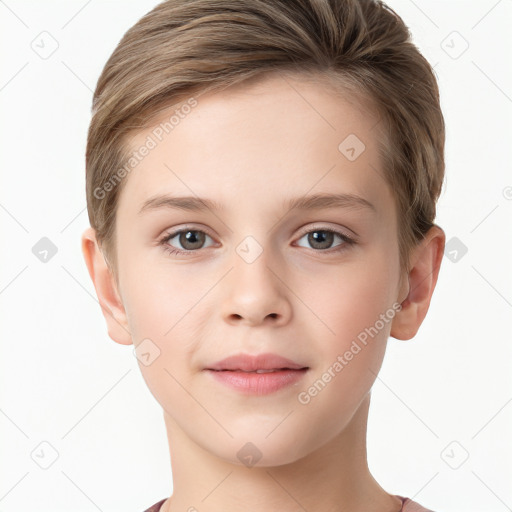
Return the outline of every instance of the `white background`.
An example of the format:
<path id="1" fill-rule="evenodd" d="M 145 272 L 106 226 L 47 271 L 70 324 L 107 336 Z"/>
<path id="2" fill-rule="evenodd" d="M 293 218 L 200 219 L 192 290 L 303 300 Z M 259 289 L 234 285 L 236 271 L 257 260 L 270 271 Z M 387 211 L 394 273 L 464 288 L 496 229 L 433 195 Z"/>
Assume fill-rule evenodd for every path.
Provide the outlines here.
<path id="1" fill-rule="evenodd" d="M 80 249 L 80 237 L 87 224 L 84 157 L 92 94 L 101 70 L 125 31 L 159 2 L 147 0 L 37 1 L 0 1 L 1 73 L 0 219 L 2 242 L 0 273 L 1 350 L 0 365 L 0 512 L 36 510 L 40 512 L 79 511 L 141 511 L 171 493 L 171 473 L 162 410 L 143 382 L 131 346 L 121 346 L 110 340 Z M 510 322 L 512 310 L 512 222 L 511 122 L 512 102 L 511 39 L 512 0 L 451 1 L 389 0 L 411 30 L 414 41 L 437 71 L 447 129 L 445 186 L 439 202 L 437 223 L 444 228 L 449 242 L 454 236 L 467 247 L 467 253 L 454 262 L 445 255 L 429 312 L 417 336 L 408 342 L 390 339 L 384 364 L 374 387 L 368 430 L 369 468 L 386 491 L 411 498 L 438 512 L 500 512 L 512 509 L 512 351 Z M 45 30 L 58 42 L 58 49 L 47 59 L 40 58 L 30 45 Z M 44 264 L 31 251 L 40 238 L 47 237 L 57 246 L 57 254 Z M 50 463 L 54 449 L 59 457 L 46 470 L 40 466 Z M 456 59 L 465 41 L 470 47 Z M 457 469 L 450 467 L 459 464 L 467 454 L 469 458 Z"/>

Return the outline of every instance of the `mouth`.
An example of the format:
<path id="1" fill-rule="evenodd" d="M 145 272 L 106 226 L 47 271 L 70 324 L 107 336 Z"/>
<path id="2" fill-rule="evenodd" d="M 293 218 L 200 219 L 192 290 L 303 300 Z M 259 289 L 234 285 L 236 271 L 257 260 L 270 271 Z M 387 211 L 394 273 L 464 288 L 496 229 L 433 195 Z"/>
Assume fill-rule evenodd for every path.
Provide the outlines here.
<path id="1" fill-rule="evenodd" d="M 293 369 L 283 368 L 277 369 L 260 369 L 251 371 L 241 370 L 208 370 L 207 374 L 211 375 L 213 381 L 232 391 L 245 395 L 251 395 L 260 396 L 272 394 L 278 391 L 293 388 L 300 385 L 300 382 L 309 370 L 309 368 Z"/>
<path id="2" fill-rule="evenodd" d="M 273 353 L 265 353 L 254 355 L 240 353 L 228 357 L 204 369 L 207 374 L 211 375 L 215 383 L 219 383 L 231 390 L 247 395 L 267 395 L 290 386 L 298 386 L 300 381 L 309 370 L 309 367 L 292 360 Z"/>

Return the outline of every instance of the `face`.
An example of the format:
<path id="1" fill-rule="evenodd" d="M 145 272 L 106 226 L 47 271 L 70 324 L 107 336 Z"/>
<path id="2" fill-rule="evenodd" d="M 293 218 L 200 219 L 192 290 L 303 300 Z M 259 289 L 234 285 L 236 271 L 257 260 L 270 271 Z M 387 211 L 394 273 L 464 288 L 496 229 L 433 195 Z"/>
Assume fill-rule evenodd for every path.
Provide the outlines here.
<path id="1" fill-rule="evenodd" d="M 383 176 L 377 149 L 376 117 L 360 105 L 338 97 L 319 82 L 268 77 L 262 82 L 196 98 L 198 104 L 159 142 L 152 127 L 129 139 L 133 151 L 151 137 L 158 141 L 127 178 L 118 207 L 116 229 L 120 292 L 134 344 L 150 355 L 138 365 L 151 392 L 164 409 L 166 420 L 199 446 L 221 458 L 241 465 L 237 453 L 249 440 L 262 454 L 260 465 L 283 465 L 311 453 L 343 430 L 371 388 L 381 366 L 397 303 L 400 299 L 397 219 L 394 200 Z M 274 375 L 210 370 L 217 362 L 236 354 L 257 355 L 270 353 L 286 358 L 305 370 L 282 370 Z M 201 198 L 207 206 L 199 210 L 192 201 L 183 201 L 180 208 L 159 196 Z M 338 194 L 338 201 L 306 199 Z M 173 108 L 154 124 L 170 119 Z M 242 387 L 232 387 L 230 376 Z M 303 204 L 290 207 L 299 198 Z"/>

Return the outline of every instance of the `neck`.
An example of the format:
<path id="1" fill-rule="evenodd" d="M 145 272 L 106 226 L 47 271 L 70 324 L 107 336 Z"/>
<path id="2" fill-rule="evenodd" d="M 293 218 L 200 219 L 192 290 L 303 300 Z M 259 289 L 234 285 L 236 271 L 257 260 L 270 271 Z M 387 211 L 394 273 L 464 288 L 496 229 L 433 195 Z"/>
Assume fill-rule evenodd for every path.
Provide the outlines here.
<path id="1" fill-rule="evenodd" d="M 282 512 L 294 512 L 299 509 L 316 512 L 400 512 L 402 502 L 396 497 L 385 492 L 368 470 L 366 446 L 366 430 L 370 397 L 368 393 L 344 430 L 313 452 L 289 464 L 263 467 L 257 466 L 247 467 L 221 459 L 204 450 L 191 440 L 165 412 L 165 418 L 169 443 L 172 448 L 171 457 L 174 495 L 162 505 L 161 512 L 175 512 L 181 510 L 203 510 L 207 508 L 209 512 L 222 512 L 242 509 L 247 512 L 266 510 L 278 510 Z"/>

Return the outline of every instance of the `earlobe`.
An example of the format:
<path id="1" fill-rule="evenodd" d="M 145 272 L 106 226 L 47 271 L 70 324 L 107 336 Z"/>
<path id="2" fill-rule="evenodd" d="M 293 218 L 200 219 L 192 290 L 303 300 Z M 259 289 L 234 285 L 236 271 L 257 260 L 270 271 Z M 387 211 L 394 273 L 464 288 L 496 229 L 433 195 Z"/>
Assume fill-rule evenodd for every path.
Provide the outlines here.
<path id="1" fill-rule="evenodd" d="M 95 231 L 91 226 L 82 233 L 81 242 L 82 251 L 88 271 L 95 288 L 99 303 L 107 324 L 108 333 L 111 339 L 121 344 L 128 345 L 132 344 L 131 336 L 129 331 L 126 312 L 116 285 L 114 277 L 97 242 Z"/>
<path id="2" fill-rule="evenodd" d="M 426 234 L 424 238 L 414 250 L 411 259 L 412 265 L 408 276 L 409 284 L 409 292 L 402 302 L 402 309 L 394 316 L 390 336 L 402 340 L 408 340 L 415 336 L 427 313 L 437 280 L 444 251 L 445 241 L 445 232 L 435 224 Z"/>

